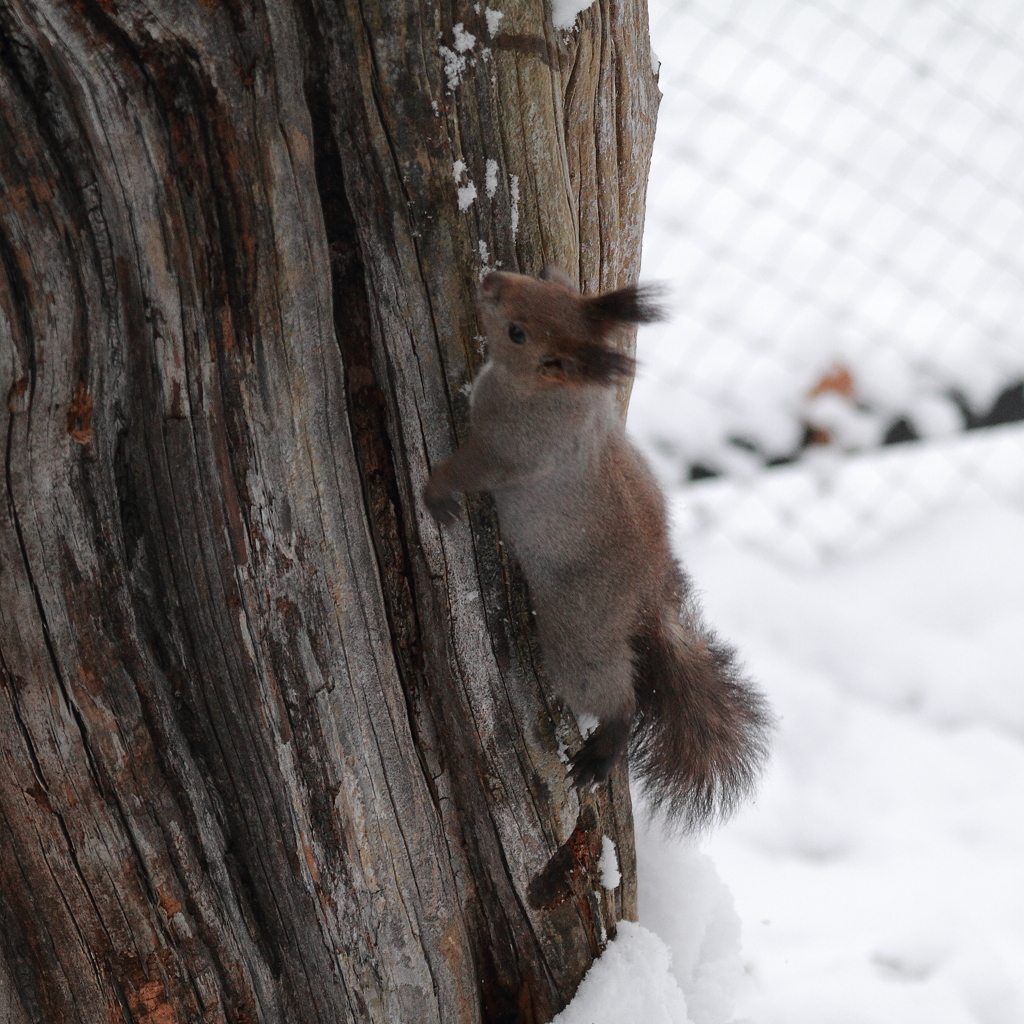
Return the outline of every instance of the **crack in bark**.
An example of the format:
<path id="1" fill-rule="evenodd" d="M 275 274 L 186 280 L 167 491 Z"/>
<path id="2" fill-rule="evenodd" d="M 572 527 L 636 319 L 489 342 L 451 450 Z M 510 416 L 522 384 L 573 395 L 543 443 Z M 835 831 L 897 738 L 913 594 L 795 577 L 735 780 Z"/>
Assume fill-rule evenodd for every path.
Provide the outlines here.
<path id="1" fill-rule="evenodd" d="M 324 86 L 311 81 L 305 89 L 313 131 L 317 178 L 331 261 L 331 278 L 335 334 L 343 360 L 346 392 L 361 482 L 363 501 L 371 527 L 395 657 L 409 711 L 408 720 L 433 802 L 439 811 L 439 799 L 424 754 L 416 707 L 424 681 L 424 665 L 414 580 L 396 482 L 397 466 L 386 421 L 386 401 L 372 362 L 370 316 L 364 272 L 355 228 L 344 185 L 340 155 L 333 137 L 334 114 Z"/>
<path id="2" fill-rule="evenodd" d="M 51 635 L 45 608 L 33 570 L 15 499 L 11 467 L 15 416 L 9 416 L 5 451 L 5 476 L 11 522 L 14 528 L 25 574 L 34 602 L 47 656 L 66 707 L 76 723 L 80 740 L 93 781 L 101 793 L 105 792 L 96 763 L 92 755 L 88 738 L 88 729 L 77 705 L 73 700 L 61 668 Z"/>

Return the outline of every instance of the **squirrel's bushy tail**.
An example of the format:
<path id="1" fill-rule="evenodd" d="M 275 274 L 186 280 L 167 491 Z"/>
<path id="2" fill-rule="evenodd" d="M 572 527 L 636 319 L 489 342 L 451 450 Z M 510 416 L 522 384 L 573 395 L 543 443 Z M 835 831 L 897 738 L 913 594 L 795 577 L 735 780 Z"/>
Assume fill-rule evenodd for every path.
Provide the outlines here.
<path id="1" fill-rule="evenodd" d="M 704 626 L 696 608 L 685 598 L 668 602 L 651 621 L 649 630 L 633 639 L 637 709 L 630 744 L 630 761 L 633 774 L 641 780 L 651 807 L 664 813 L 670 825 L 687 830 L 700 829 L 725 819 L 750 792 L 766 760 L 773 720 L 763 696 L 745 679 L 732 651 Z"/>

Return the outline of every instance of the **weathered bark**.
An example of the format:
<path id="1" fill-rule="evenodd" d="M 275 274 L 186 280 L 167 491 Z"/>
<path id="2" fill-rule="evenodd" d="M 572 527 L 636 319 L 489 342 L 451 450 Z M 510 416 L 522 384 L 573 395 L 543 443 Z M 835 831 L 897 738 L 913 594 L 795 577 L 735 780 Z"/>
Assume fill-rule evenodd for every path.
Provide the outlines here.
<path id="1" fill-rule="evenodd" d="M 487 501 L 474 498 L 469 522 L 442 536 L 417 499 L 430 465 L 449 454 L 466 425 L 465 385 L 480 357 L 471 294 L 485 264 L 529 271 L 556 260 L 594 289 L 634 279 L 657 92 L 649 64 L 645 5 L 599 0 L 569 33 L 555 31 L 540 0 L 509 2 L 492 36 L 483 8 L 365 0 L 0 0 L 0 397 L 6 396 L 0 536 L 0 1016 L 15 1022 L 545 1021 L 566 1002 L 618 919 L 636 914 L 630 804 L 623 770 L 601 792 L 580 797 L 567 786 L 558 746 L 580 742 L 572 717 L 543 693 L 525 592 Z M 595 870 L 603 834 L 618 840 L 624 883 L 603 892 Z M 461 210 L 456 189 L 470 178 L 477 198 Z"/>

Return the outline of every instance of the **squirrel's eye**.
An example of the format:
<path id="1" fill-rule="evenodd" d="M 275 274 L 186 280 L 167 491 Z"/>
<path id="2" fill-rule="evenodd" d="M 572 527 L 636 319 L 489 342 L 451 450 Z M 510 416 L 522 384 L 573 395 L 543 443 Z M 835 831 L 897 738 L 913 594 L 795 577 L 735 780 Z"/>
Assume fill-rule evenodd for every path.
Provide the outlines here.
<path id="1" fill-rule="evenodd" d="M 526 340 L 526 335 L 523 329 L 517 324 L 513 323 L 509 325 L 508 332 L 510 340 L 517 345 L 525 344 Z"/>

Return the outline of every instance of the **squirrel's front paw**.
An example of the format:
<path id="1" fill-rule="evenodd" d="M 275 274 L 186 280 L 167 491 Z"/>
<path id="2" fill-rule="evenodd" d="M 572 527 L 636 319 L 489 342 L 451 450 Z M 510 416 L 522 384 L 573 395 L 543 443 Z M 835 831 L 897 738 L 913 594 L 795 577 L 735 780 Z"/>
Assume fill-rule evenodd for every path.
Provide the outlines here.
<path id="1" fill-rule="evenodd" d="M 432 517 L 441 525 L 446 527 L 452 525 L 460 518 L 462 503 L 456 495 L 450 492 L 441 492 L 436 489 L 432 489 L 429 481 L 423 492 L 423 500 Z"/>

